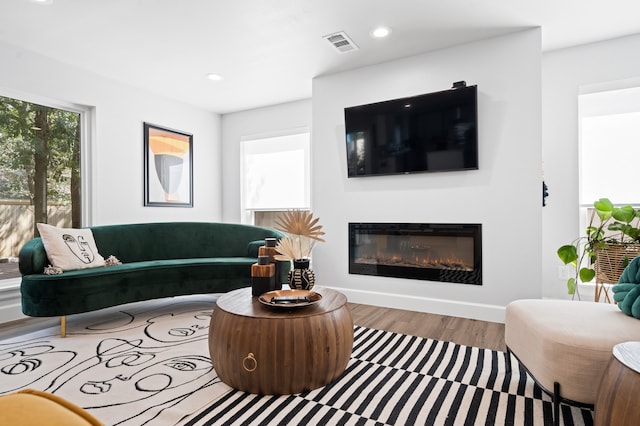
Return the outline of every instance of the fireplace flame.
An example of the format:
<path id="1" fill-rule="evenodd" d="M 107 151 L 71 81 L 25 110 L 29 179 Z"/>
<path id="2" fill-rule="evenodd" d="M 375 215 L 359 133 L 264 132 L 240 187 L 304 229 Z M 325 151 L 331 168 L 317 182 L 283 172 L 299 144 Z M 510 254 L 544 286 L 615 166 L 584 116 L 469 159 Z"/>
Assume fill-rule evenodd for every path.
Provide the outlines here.
<path id="1" fill-rule="evenodd" d="M 384 256 L 380 255 L 378 256 L 366 256 L 356 259 L 356 263 L 369 264 L 375 265 L 376 264 L 394 266 L 416 267 L 421 268 L 440 269 L 473 271 L 473 265 L 466 265 L 463 260 L 455 258 L 436 258 L 416 256 L 409 259 L 407 259 L 400 255 L 394 255 Z"/>

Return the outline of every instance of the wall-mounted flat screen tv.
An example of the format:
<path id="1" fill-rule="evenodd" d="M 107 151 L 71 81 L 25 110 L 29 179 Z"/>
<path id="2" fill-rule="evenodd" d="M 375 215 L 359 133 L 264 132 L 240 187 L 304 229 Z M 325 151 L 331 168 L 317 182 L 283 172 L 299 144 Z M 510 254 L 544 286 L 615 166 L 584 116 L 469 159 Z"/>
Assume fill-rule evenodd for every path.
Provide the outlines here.
<path id="1" fill-rule="evenodd" d="M 436 172 L 478 169 L 478 141 L 477 86 L 458 85 L 458 87 L 443 91 L 424 94 L 416 96 L 345 108 L 344 113 L 345 117 L 348 176 L 352 177 L 429 172 Z"/>

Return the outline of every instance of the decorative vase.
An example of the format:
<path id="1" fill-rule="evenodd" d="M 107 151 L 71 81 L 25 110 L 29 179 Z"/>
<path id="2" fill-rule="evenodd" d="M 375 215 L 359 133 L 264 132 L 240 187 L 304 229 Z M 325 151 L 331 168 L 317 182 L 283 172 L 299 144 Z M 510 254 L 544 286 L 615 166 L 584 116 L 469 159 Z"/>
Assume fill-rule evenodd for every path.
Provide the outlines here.
<path id="1" fill-rule="evenodd" d="M 288 272 L 288 283 L 290 288 L 293 289 L 309 290 L 314 287 L 315 279 L 315 274 L 309 267 L 310 262 L 309 259 L 295 259 L 293 262 L 293 269 Z"/>

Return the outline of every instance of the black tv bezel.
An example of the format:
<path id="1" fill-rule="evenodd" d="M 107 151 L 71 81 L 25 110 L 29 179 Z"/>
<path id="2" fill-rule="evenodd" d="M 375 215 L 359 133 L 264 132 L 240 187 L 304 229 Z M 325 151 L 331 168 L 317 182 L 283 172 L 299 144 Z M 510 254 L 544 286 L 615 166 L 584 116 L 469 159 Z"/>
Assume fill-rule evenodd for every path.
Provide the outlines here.
<path id="1" fill-rule="evenodd" d="M 392 99 L 360 105 L 349 106 L 344 108 L 345 132 L 344 131 L 347 168 L 347 178 L 361 178 L 383 176 L 412 175 L 417 174 L 429 174 L 447 172 L 454 172 L 479 170 L 479 143 L 478 120 L 478 85 L 464 85 L 434 92 L 430 92 L 412 96 Z M 349 152 L 347 140 L 348 131 L 347 126 L 347 111 L 352 110 L 366 108 L 372 108 L 382 104 L 401 103 L 407 103 L 419 99 L 431 96 L 437 96 L 449 92 L 462 91 L 473 90 L 474 100 L 473 104 L 474 108 L 473 117 L 475 125 L 475 137 L 474 141 L 475 157 L 475 165 L 471 167 L 462 167 L 439 169 L 406 170 L 389 172 L 356 174 L 351 173 L 349 166 Z"/>

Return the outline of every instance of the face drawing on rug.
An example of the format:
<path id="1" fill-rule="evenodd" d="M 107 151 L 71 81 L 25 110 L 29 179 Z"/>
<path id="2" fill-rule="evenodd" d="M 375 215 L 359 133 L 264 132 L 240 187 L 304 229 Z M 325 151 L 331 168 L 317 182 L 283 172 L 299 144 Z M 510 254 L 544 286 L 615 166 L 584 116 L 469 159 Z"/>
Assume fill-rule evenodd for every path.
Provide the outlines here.
<path id="1" fill-rule="evenodd" d="M 28 343 L 22 342 L 16 343 L 4 348 L 0 347 L 0 394 L 11 392 L 26 387 L 60 369 L 76 357 L 76 352 L 55 350 L 54 346 L 43 342 L 36 341 Z"/>
<path id="2" fill-rule="evenodd" d="M 145 329 L 145 334 L 152 339 L 159 342 L 168 343 L 181 342 L 198 338 L 206 338 L 208 335 L 208 330 L 212 313 L 210 310 L 198 312 L 194 316 L 194 312 L 187 312 L 174 314 L 162 315 L 148 319 L 148 324 Z"/>
<path id="3" fill-rule="evenodd" d="M 92 251 L 89 245 L 86 241 L 82 235 L 80 235 L 76 238 L 69 234 L 64 234 L 62 237 L 69 248 L 76 257 L 86 264 L 90 264 L 95 259 L 95 255 Z"/>
<path id="4" fill-rule="evenodd" d="M 83 365 L 79 371 L 75 369 L 69 378 L 58 386 L 54 393 L 74 395 L 74 402 L 88 409 L 105 408 L 118 406 L 142 400 L 149 406 L 159 405 L 178 397 L 184 396 L 205 385 L 215 377 L 210 359 L 199 355 L 185 355 L 175 356 L 165 355 L 162 349 L 141 347 L 138 341 L 132 342 L 116 339 L 108 339 L 100 343 L 97 356 L 92 359 L 91 365 Z"/>

